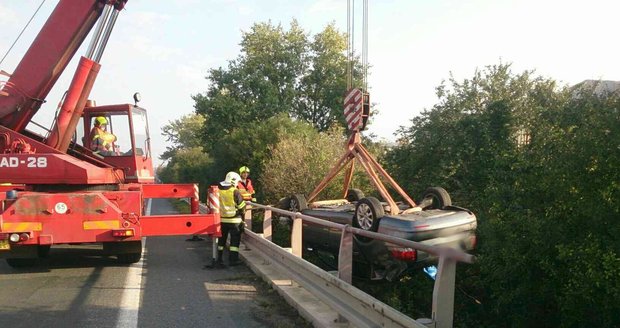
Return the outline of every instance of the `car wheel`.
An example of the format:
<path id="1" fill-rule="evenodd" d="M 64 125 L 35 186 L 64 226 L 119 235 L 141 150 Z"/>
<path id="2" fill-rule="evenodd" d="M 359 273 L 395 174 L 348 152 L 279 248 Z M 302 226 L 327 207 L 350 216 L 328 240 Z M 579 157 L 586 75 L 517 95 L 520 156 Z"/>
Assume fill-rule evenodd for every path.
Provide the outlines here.
<path id="1" fill-rule="evenodd" d="M 295 194 L 291 196 L 290 197 L 288 209 L 288 210 L 292 212 L 300 212 L 308 208 L 306 199 L 304 195 L 300 194 Z"/>
<path id="2" fill-rule="evenodd" d="M 446 190 L 440 187 L 430 187 L 425 190 L 422 197 L 422 200 L 419 205 L 422 209 L 442 209 L 448 206 L 452 205 L 450 196 Z"/>
<path id="3" fill-rule="evenodd" d="M 277 207 L 278 209 L 287 210 L 289 209 L 290 203 L 290 197 L 286 197 L 279 199 Z M 283 215 L 278 213 L 274 213 L 274 217 L 286 217 Z"/>
<path id="4" fill-rule="evenodd" d="M 347 193 L 347 198 L 346 196 L 347 201 L 351 202 L 358 201 L 366 196 L 364 194 L 361 190 L 357 189 L 349 189 Z"/>
<path id="5" fill-rule="evenodd" d="M 364 230 L 377 232 L 380 218 L 385 215 L 383 206 L 377 198 L 373 197 L 361 198 L 357 203 L 352 223 L 353 227 L 359 228 Z M 356 236 L 360 241 L 367 242 L 373 240 L 371 238 L 360 236 Z"/>

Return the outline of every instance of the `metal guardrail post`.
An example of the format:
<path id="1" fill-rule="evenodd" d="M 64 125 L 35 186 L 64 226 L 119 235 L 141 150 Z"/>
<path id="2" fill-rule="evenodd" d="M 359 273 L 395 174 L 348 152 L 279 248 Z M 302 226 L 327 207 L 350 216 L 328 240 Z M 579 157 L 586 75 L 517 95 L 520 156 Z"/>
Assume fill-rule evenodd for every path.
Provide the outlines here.
<path id="1" fill-rule="evenodd" d="M 294 217 L 291 235 L 291 242 L 292 254 L 298 257 L 302 257 L 302 229 L 303 221 L 299 214 L 300 213 L 296 213 Z"/>
<path id="2" fill-rule="evenodd" d="M 251 231 L 253 231 L 252 226 L 252 209 L 253 209 L 251 205 L 247 205 L 249 206 L 246 206 L 246 210 L 244 214 L 244 221 L 247 229 L 248 229 Z"/>
<path id="3" fill-rule="evenodd" d="M 432 312 L 432 318 L 435 323 L 435 327 L 440 328 L 448 328 L 453 326 L 454 297 L 456 266 L 456 262 L 455 260 L 442 255 L 439 260 L 438 269 L 433 293 Z"/>
<path id="4" fill-rule="evenodd" d="M 272 238 L 272 211 L 267 209 L 264 211 L 263 228 L 263 237 L 271 242 Z"/>
<path id="5" fill-rule="evenodd" d="M 338 277 L 342 280 L 350 284 L 352 283 L 352 268 L 353 246 L 353 234 L 347 228 L 350 226 L 346 225 L 341 234 L 341 239 L 339 251 L 338 262 Z"/>

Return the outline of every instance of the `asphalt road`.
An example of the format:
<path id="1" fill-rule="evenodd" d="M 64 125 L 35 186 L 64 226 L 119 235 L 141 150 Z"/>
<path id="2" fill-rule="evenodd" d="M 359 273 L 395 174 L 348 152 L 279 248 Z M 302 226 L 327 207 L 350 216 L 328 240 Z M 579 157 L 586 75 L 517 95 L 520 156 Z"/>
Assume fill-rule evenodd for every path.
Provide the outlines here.
<path id="1" fill-rule="evenodd" d="M 295 312 L 244 265 L 216 270 L 204 270 L 203 266 L 211 257 L 210 241 L 194 242 L 186 241 L 187 236 L 146 238 L 144 260 L 129 267 L 117 264 L 115 258 L 102 255 L 101 247 L 96 245 L 63 246 L 53 247 L 48 258 L 31 268 L 19 270 L 10 268 L 4 260 L 0 260 L 0 327 L 249 327 L 298 327 L 307 325 Z M 152 205 L 153 214 L 171 213 L 175 211 L 166 200 L 155 200 Z"/>

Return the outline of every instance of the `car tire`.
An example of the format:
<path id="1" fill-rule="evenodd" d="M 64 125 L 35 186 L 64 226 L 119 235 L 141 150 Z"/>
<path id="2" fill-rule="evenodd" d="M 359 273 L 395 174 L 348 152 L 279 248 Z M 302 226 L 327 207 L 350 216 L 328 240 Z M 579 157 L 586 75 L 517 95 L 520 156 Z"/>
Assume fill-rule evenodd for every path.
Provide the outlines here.
<path id="1" fill-rule="evenodd" d="M 290 197 L 286 197 L 279 199 L 277 207 L 278 209 L 287 210 L 289 209 L 290 201 Z M 273 217 L 278 218 L 288 218 L 288 216 L 275 212 L 273 213 Z"/>
<path id="2" fill-rule="evenodd" d="M 355 202 L 365 197 L 364 193 L 359 189 L 349 189 L 347 193 L 347 198 L 346 196 L 347 201 L 351 202 Z"/>
<path id="3" fill-rule="evenodd" d="M 358 200 L 352 222 L 353 227 L 359 228 L 368 231 L 377 232 L 380 218 L 384 216 L 385 214 L 383 206 L 377 198 L 373 197 L 368 197 Z M 372 241 L 372 238 L 365 237 L 356 235 L 356 236 L 359 241 L 366 242 Z"/>
<path id="4" fill-rule="evenodd" d="M 288 204 L 288 210 L 292 212 L 300 212 L 308 208 L 307 204 L 307 200 L 303 194 L 295 194 L 290 196 Z"/>
<path id="5" fill-rule="evenodd" d="M 446 190 L 440 187 L 430 187 L 425 190 L 422 196 L 422 200 L 419 205 L 424 209 L 442 209 L 452 205 L 451 198 Z"/>

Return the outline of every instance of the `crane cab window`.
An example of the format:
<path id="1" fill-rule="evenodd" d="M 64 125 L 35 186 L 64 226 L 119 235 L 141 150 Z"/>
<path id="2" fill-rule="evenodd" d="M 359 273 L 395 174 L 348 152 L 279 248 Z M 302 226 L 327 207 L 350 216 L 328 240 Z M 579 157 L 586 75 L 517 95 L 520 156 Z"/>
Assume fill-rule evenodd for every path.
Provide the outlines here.
<path id="1" fill-rule="evenodd" d="M 132 116 L 134 132 L 136 152 L 136 156 L 141 156 L 150 157 L 150 144 L 146 112 L 146 110 L 136 107 L 132 111 Z"/>

